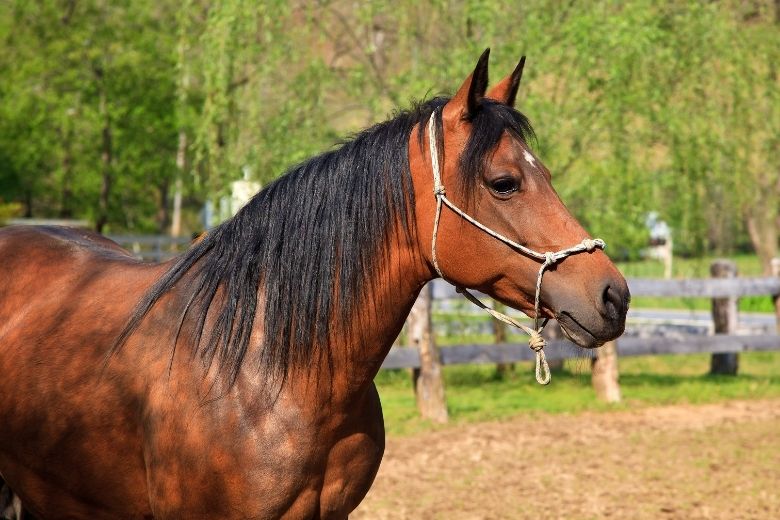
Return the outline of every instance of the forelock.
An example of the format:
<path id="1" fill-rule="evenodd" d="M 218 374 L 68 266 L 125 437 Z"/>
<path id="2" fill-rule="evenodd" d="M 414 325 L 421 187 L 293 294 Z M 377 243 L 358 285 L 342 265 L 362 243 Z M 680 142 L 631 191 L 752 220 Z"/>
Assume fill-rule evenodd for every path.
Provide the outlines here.
<path id="1" fill-rule="evenodd" d="M 532 127 L 527 117 L 513 108 L 486 98 L 482 100 L 479 110 L 469 118 L 471 132 L 459 162 L 459 168 L 460 178 L 466 193 L 473 193 L 477 181 L 483 174 L 489 159 L 502 137 L 506 133 L 528 146 L 531 141 L 535 140 L 535 135 Z"/>

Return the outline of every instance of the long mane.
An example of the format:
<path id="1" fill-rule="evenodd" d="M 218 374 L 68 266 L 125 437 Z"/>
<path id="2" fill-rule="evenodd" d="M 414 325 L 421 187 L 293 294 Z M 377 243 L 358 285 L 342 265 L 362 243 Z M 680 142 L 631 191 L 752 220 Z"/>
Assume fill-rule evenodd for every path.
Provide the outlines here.
<path id="1" fill-rule="evenodd" d="M 232 385 L 244 361 L 257 314 L 262 318 L 263 330 L 259 364 L 283 381 L 290 366 L 311 363 L 317 345 L 326 345 L 334 323 L 349 324 L 358 303 L 376 311 L 370 290 L 370 279 L 382 274 L 395 226 L 400 223 L 402 239 L 413 240 L 414 197 L 407 153 L 411 131 L 419 122 L 418 142 L 422 146 L 425 123 L 434 111 L 441 128 L 441 109 L 448 99 L 435 98 L 361 132 L 338 148 L 297 165 L 257 194 L 236 215 L 208 233 L 204 239 L 180 256 L 139 302 L 110 352 L 121 348 L 162 296 L 176 288 L 182 300 L 174 347 L 183 335 L 207 364 L 217 361 L 220 374 L 224 372 Z M 471 121 L 475 129 L 460 160 L 466 186 L 472 185 L 480 166 L 506 129 L 523 139 L 531 131 L 526 118 L 510 108 L 485 99 L 483 113 Z"/>

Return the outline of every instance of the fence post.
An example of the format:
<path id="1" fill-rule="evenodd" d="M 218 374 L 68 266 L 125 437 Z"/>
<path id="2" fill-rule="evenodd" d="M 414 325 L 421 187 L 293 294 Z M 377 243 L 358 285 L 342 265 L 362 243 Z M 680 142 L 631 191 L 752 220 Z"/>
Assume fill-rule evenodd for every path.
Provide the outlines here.
<path id="1" fill-rule="evenodd" d="M 780 294 L 773 294 L 772 297 L 774 302 L 776 321 L 776 328 L 778 333 L 780 334 Z M 771 261 L 771 274 L 775 277 L 780 278 L 780 258 L 773 258 Z"/>
<path id="2" fill-rule="evenodd" d="M 494 343 L 498 344 L 507 342 L 507 324 L 497 319 L 492 319 L 494 335 Z M 503 376 L 507 375 L 515 370 L 515 363 L 498 363 L 496 366 L 496 370 L 499 375 Z M 506 306 L 494 300 L 493 307 L 497 312 L 506 313 Z"/>
<path id="3" fill-rule="evenodd" d="M 547 340 L 556 340 L 563 339 L 563 332 L 557 320 L 551 320 L 543 330 L 543 337 Z M 552 372 L 559 372 L 563 370 L 564 364 L 564 359 L 556 359 L 554 360 L 549 360 L 548 363 L 549 367 Z"/>
<path id="4" fill-rule="evenodd" d="M 738 322 L 738 298 L 733 297 L 725 298 L 712 298 L 712 314 L 714 325 L 714 333 L 719 334 L 736 334 Z M 737 375 L 739 359 L 738 353 L 712 353 L 710 374 Z M 710 271 L 713 278 L 735 278 L 737 274 L 737 267 L 733 261 L 725 260 L 715 260 L 711 265 Z"/>
<path id="5" fill-rule="evenodd" d="M 410 314 L 407 320 L 409 343 L 418 349 L 420 357 L 420 367 L 413 370 L 413 378 L 416 398 L 418 409 L 422 417 L 438 423 L 446 423 L 448 418 L 439 353 L 435 343 L 431 319 L 432 295 L 432 284 L 427 284 L 422 290 L 411 310 Z"/>
<path id="6" fill-rule="evenodd" d="M 618 367 L 617 346 L 616 341 L 609 341 L 597 350 L 592 361 L 592 384 L 598 398 L 603 401 L 613 403 L 621 401 L 621 393 L 618 380 L 619 376 L 618 371 Z"/>
<path id="7" fill-rule="evenodd" d="M 157 236 L 154 241 L 154 252 L 155 262 L 161 262 L 163 258 L 162 249 L 163 251 L 162 242 L 162 238 L 159 236 Z"/>

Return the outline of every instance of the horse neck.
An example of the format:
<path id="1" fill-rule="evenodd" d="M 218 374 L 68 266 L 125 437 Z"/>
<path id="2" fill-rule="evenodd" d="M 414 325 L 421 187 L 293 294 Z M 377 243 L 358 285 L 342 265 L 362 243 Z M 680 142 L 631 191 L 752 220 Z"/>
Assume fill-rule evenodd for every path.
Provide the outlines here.
<path id="1" fill-rule="evenodd" d="M 334 353 L 333 360 L 333 371 L 334 389 L 350 393 L 362 390 L 370 386 L 382 363 L 399 334 L 412 307 L 423 286 L 431 279 L 429 267 L 415 245 L 406 244 L 401 247 L 392 249 L 383 273 L 378 275 L 364 301 L 369 302 L 355 309 L 350 322 L 334 331 L 334 340 L 330 347 Z M 395 242 L 401 244 L 402 239 Z"/>
<path id="2" fill-rule="evenodd" d="M 370 385 L 393 344 L 398 336 L 411 309 L 424 285 L 436 276 L 431 263 L 424 253 L 427 235 L 418 228 L 416 220 L 422 215 L 428 215 L 430 204 L 426 204 L 422 193 L 430 193 L 430 179 L 423 174 L 422 181 L 417 173 L 430 171 L 430 165 L 417 143 L 418 127 L 416 124 L 409 134 L 409 165 L 412 173 L 415 195 L 415 218 L 407 221 L 406 225 L 415 226 L 411 233 L 406 233 L 400 220 L 396 221 L 394 232 L 390 234 L 390 243 L 397 246 L 390 248 L 390 254 L 383 274 L 377 277 L 377 284 L 372 284 L 370 296 L 376 304 L 376 312 L 362 312 L 358 308 L 353 314 L 353 319 L 349 326 L 356 331 L 362 331 L 358 338 L 353 338 L 343 349 L 341 374 L 349 374 L 347 388 L 362 388 Z"/>

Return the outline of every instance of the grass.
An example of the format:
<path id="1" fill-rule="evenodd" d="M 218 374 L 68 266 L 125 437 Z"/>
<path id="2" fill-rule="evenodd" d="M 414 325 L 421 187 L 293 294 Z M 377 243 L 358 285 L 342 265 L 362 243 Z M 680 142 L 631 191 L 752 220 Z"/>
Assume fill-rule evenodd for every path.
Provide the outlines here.
<path id="1" fill-rule="evenodd" d="M 665 404 L 714 402 L 729 399 L 780 397 L 780 352 L 753 352 L 741 354 L 739 376 L 708 376 L 710 355 L 706 354 L 620 358 L 620 380 L 623 402 L 615 406 L 597 401 L 590 382 L 590 359 L 568 360 L 562 369 L 553 373 L 552 383 L 545 387 L 535 384 L 530 363 L 518 363 L 514 372 L 504 376 L 498 374 L 493 365 L 452 366 L 444 367 L 445 391 L 452 424 L 506 419 L 519 414 L 550 413 L 574 413 L 586 410 L 604 411 Z M 383 407 L 387 432 L 392 435 L 404 435 L 441 428 L 419 418 L 409 372 L 405 370 L 384 370 L 376 378 Z"/>

